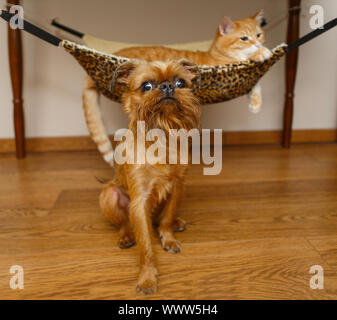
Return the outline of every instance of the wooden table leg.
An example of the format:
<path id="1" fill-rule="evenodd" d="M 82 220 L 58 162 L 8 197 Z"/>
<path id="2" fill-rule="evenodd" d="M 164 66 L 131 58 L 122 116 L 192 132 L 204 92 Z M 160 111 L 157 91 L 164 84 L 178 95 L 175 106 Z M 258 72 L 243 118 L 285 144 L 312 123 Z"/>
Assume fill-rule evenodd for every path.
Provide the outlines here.
<path id="1" fill-rule="evenodd" d="M 284 110 L 283 127 L 283 131 L 282 146 L 285 148 L 289 148 L 291 144 L 292 125 L 293 117 L 293 103 L 295 82 L 296 78 L 298 55 L 298 49 L 296 49 L 287 54 L 286 61 L 286 90 Z M 300 9 L 301 0 L 289 0 L 289 16 L 288 20 L 287 43 L 291 43 L 299 38 Z"/>
<path id="2" fill-rule="evenodd" d="M 19 159 L 25 157 L 25 135 L 24 120 L 23 101 L 22 97 L 23 75 L 22 50 L 21 31 L 18 29 L 11 29 L 8 23 L 8 48 L 9 60 L 10 72 L 13 94 L 14 118 L 15 137 L 16 147 L 16 155 Z M 10 4 L 18 5 L 20 1 L 18 0 L 7 0 L 7 3 Z"/>

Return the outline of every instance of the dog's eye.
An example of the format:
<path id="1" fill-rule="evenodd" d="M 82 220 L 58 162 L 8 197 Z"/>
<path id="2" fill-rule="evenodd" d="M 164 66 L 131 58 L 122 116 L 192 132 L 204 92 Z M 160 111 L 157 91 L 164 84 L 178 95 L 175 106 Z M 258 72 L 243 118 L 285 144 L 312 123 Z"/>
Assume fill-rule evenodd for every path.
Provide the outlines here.
<path id="1" fill-rule="evenodd" d="M 154 84 L 152 82 L 148 81 L 146 82 L 144 82 L 141 86 L 142 91 L 145 92 L 150 91 L 154 88 Z"/>
<path id="2" fill-rule="evenodd" d="M 247 41 L 250 39 L 246 36 L 239 38 L 243 41 Z"/>
<path id="3" fill-rule="evenodd" d="M 261 37 L 262 33 L 258 33 L 257 36 L 259 39 Z"/>
<path id="4" fill-rule="evenodd" d="M 180 88 L 184 88 L 186 87 L 186 83 L 184 79 L 177 79 L 175 83 L 176 87 Z"/>

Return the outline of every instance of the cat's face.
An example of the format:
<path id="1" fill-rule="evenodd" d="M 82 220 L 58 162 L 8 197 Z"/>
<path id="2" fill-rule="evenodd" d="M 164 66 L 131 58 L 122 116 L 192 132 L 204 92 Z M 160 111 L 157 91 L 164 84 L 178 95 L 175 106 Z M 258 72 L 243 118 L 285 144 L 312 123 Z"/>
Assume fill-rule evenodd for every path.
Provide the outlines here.
<path id="1" fill-rule="evenodd" d="M 250 18 L 233 21 L 228 17 L 223 17 L 223 18 L 218 28 L 217 35 L 215 43 L 218 53 L 240 60 L 246 60 L 259 49 L 261 48 L 265 40 L 264 32 L 261 27 L 261 24 L 263 20 L 263 10 L 261 10 Z"/>

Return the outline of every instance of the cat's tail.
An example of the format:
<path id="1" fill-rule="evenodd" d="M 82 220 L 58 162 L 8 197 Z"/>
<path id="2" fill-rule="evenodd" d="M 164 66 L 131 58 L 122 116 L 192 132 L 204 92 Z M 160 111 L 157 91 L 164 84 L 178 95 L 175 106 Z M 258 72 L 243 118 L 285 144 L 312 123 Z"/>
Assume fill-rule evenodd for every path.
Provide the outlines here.
<path id="1" fill-rule="evenodd" d="M 114 151 L 110 140 L 105 129 L 101 114 L 99 103 L 99 93 L 96 88 L 94 81 L 88 76 L 86 79 L 82 98 L 83 100 L 83 107 L 87 124 L 89 131 L 91 137 L 96 144 L 105 161 L 112 167 L 114 166 Z"/>

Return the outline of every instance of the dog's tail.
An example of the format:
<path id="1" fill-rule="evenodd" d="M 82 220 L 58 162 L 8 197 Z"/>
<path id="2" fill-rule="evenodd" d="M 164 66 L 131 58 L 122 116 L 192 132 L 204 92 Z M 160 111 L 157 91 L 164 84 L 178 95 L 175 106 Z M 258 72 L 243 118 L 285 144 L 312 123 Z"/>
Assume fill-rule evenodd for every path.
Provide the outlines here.
<path id="1" fill-rule="evenodd" d="M 105 161 L 112 167 L 114 166 L 114 151 L 110 140 L 105 129 L 101 114 L 99 103 L 99 93 L 96 88 L 94 81 L 88 76 L 86 79 L 82 98 L 83 102 L 83 107 L 87 124 L 89 131 L 91 137 L 96 144 Z"/>

